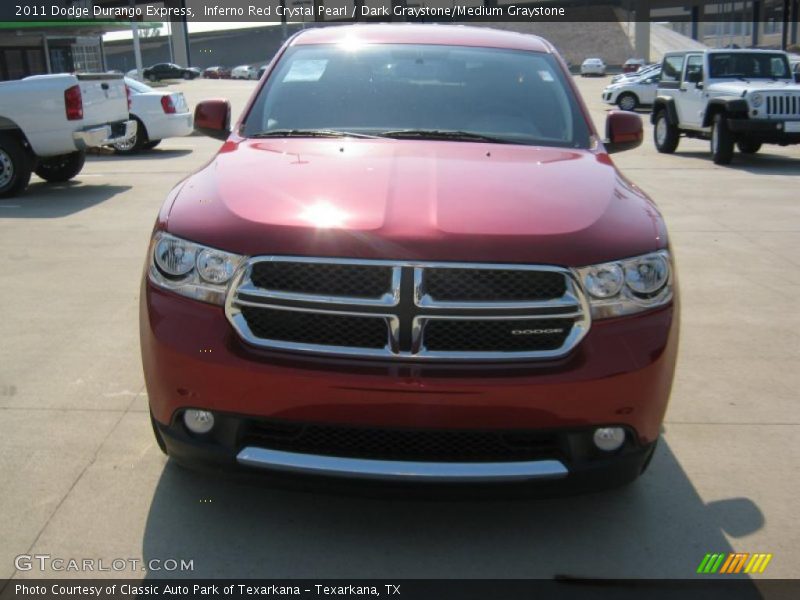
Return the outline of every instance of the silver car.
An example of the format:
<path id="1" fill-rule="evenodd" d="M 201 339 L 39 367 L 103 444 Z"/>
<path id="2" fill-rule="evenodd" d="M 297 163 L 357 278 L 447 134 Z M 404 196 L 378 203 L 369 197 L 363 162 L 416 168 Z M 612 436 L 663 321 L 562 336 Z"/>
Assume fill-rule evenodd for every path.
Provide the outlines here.
<path id="1" fill-rule="evenodd" d="M 581 65 L 580 73 L 583 77 L 590 75 L 604 76 L 606 73 L 606 66 L 603 60 L 599 58 L 586 58 Z"/>

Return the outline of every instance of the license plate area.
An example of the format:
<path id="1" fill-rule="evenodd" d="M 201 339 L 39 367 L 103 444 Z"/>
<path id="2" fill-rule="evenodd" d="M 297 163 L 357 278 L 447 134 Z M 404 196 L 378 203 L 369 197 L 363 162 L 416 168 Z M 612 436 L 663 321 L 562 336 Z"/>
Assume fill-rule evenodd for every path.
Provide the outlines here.
<path id="1" fill-rule="evenodd" d="M 784 130 L 788 133 L 800 133 L 800 121 L 788 121 L 784 123 Z"/>

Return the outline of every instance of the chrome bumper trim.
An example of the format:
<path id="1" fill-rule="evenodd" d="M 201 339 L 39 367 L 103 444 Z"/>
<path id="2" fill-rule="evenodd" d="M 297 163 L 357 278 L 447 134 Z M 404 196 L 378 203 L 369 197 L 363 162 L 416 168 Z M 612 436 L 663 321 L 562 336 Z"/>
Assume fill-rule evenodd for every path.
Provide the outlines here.
<path id="1" fill-rule="evenodd" d="M 112 137 L 112 127 L 108 124 L 79 131 L 73 132 L 72 136 L 76 147 L 80 150 L 105 145 L 112 145 L 128 139 L 134 135 L 137 131 L 137 124 L 135 120 L 129 120 L 125 122 L 125 133 L 117 137 Z"/>
<path id="2" fill-rule="evenodd" d="M 485 463 L 398 461 L 351 458 L 294 453 L 255 447 L 244 447 L 237 456 L 237 463 L 247 466 L 301 474 L 322 475 L 337 477 L 415 482 L 507 482 L 564 478 L 569 474 L 567 469 L 559 460 L 547 460 Z"/>

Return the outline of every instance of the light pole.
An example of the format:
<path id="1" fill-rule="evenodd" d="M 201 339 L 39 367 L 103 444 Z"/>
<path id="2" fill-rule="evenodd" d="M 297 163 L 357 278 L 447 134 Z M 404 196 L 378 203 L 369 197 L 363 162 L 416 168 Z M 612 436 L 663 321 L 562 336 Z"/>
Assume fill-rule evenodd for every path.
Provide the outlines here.
<path id="1" fill-rule="evenodd" d="M 298 7 L 313 6 L 313 0 L 293 0 L 292 5 Z M 305 11 L 302 11 L 302 17 L 301 28 L 305 30 Z"/>

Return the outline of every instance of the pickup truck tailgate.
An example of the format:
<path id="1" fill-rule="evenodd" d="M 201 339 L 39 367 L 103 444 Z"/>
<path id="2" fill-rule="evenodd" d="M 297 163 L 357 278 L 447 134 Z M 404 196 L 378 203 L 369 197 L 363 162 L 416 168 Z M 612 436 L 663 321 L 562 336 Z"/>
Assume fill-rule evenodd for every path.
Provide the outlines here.
<path id="1" fill-rule="evenodd" d="M 81 91 L 84 116 L 83 126 L 111 123 L 128 119 L 128 107 L 127 94 L 124 81 L 121 75 L 105 74 L 78 74 L 77 77 Z"/>

